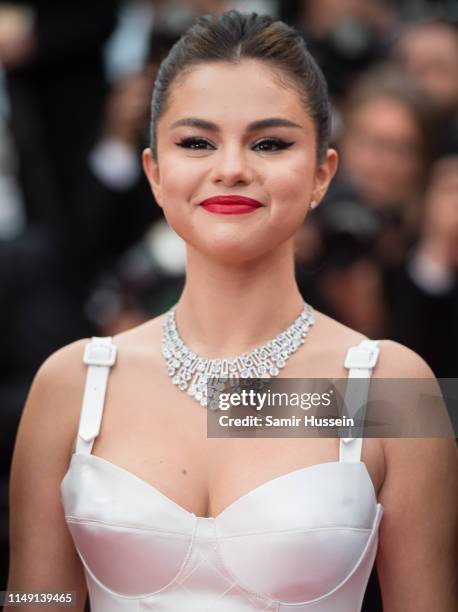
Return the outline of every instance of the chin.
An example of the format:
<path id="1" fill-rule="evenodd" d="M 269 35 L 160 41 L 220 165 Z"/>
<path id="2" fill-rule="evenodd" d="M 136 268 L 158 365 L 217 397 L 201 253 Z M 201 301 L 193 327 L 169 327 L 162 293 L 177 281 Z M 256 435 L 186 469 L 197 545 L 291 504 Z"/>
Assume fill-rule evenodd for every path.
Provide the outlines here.
<path id="1" fill-rule="evenodd" d="M 298 223 L 296 219 L 292 222 L 284 223 L 283 227 L 269 219 L 259 217 L 254 224 L 236 216 L 219 217 L 215 215 L 214 221 L 204 223 L 200 218 L 197 223 L 194 219 L 168 216 L 167 221 L 172 228 L 184 241 L 193 250 L 207 257 L 214 262 L 219 262 L 230 266 L 248 264 L 253 264 L 260 259 L 265 259 L 276 251 L 280 251 L 290 240 L 296 231 Z"/>
<path id="2" fill-rule="evenodd" d="M 219 239 L 211 236 L 206 242 L 199 241 L 193 245 L 196 250 L 205 255 L 214 262 L 218 262 L 230 266 L 248 264 L 257 260 L 263 257 L 269 249 L 265 248 L 265 242 L 261 243 L 259 240 L 241 241 L 237 238 L 231 239 Z"/>
<path id="3" fill-rule="evenodd" d="M 284 249 L 288 249 L 291 241 L 271 231 L 247 235 L 245 237 L 239 236 L 221 236 L 209 235 L 204 241 L 200 235 L 195 241 L 189 243 L 195 251 L 197 251 L 213 262 L 217 262 L 231 267 L 236 266 L 254 266 L 263 262 L 270 267 L 273 257 L 280 256 Z"/>

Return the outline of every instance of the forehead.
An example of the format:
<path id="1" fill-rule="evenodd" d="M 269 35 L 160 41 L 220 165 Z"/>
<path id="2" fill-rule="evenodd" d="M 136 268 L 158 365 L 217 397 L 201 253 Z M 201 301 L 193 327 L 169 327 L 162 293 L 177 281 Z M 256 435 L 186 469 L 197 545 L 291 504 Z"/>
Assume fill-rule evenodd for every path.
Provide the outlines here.
<path id="1" fill-rule="evenodd" d="M 405 53 L 412 56 L 420 55 L 422 57 L 431 55 L 441 55 L 451 61 L 458 59 L 456 53 L 458 46 L 458 38 L 454 31 L 447 26 L 443 26 L 439 24 L 421 28 L 416 28 L 406 32 L 402 45 Z"/>
<path id="2" fill-rule="evenodd" d="M 361 102 L 350 114 L 348 118 L 348 122 L 350 126 L 356 126 L 372 132 L 377 133 L 396 136 L 400 138 L 405 137 L 416 137 L 419 133 L 419 127 L 414 115 L 407 105 L 401 100 L 386 96 L 381 95 L 370 97 L 366 100 Z M 374 121 L 374 117 L 377 117 L 377 121 Z"/>
<path id="3" fill-rule="evenodd" d="M 312 129 L 312 121 L 305 107 L 303 98 L 298 90 L 283 73 L 278 72 L 263 62 L 247 59 L 237 63 L 221 62 L 208 63 L 194 67 L 176 80 L 171 87 L 166 111 L 163 116 L 164 123 L 170 123 L 182 116 L 192 116 L 201 117 L 225 125 L 241 125 L 267 116 L 284 117 L 302 125 L 307 129 Z"/>

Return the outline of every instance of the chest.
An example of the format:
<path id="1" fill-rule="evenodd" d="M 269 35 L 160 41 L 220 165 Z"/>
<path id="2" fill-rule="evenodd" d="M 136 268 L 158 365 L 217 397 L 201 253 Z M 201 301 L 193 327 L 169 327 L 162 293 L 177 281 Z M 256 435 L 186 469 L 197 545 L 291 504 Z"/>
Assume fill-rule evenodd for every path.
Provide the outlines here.
<path id="1" fill-rule="evenodd" d="M 157 488 L 182 507 L 198 516 L 215 516 L 239 498 L 264 483 L 290 472 L 318 464 L 339 461 L 339 438 L 249 438 L 245 437 L 207 438 L 207 410 L 175 387 L 165 375 L 162 361 L 158 360 L 152 367 L 141 362 L 132 367 L 123 364 L 122 376 L 114 369 L 107 391 L 100 432 L 95 441 L 92 452 L 127 470 L 149 484 Z M 376 492 L 380 489 L 384 477 L 384 463 L 383 452 L 379 440 L 367 439 L 363 445 L 362 458 Z M 314 359 L 307 363 L 291 360 L 288 373 L 291 378 L 303 376 L 311 378 L 316 375 Z M 335 356 L 336 364 L 330 364 L 330 370 L 345 376 L 345 370 L 339 369 L 340 356 Z"/>
<path id="2" fill-rule="evenodd" d="M 224 595 L 225 609 L 232 611 L 261 609 L 286 610 L 289 604 L 307 603 L 307 611 L 317 601 L 317 610 L 325 609 L 356 610 L 374 559 L 378 526 L 383 510 L 377 502 L 363 463 L 328 462 L 297 470 L 268 481 L 239 498 L 212 518 L 196 517 L 158 490 L 105 460 L 93 455 L 76 454 L 62 485 L 66 520 L 90 579 L 96 578 L 98 595 L 115 599 L 127 596 L 161 610 L 192 609 L 211 601 L 213 605 L 204 609 L 215 609 L 216 600 Z M 115 608 L 114 603 L 107 600 L 104 610 Z M 186 602 L 178 598 L 185 588 Z"/>
<path id="3" fill-rule="evenodd" d="M 122 467 L 161 491 L 184 508 L 198 516 L 215 516 L 236 500 L 262 484 L 290 472 L 315 465 L 339 460 L 339 438 L 207 438 L 207 411 L 198 405 L 189 405 L 189 401 L 180 402 L 180 397 L 172 399 L 166 391 L 162 399 L 170 409 L 160 410 L 141 402 L 130 408 L 128 418 L 121 404 L 113 402 L 110 409 L 105 411 L 101 431 L 94 444 L 93 453 Z M 379 490 L 384 478 L 384 460 L 380 440 L 366 439 L 363 444 L 362 460 L 366 466 L 375 491 Z"/>

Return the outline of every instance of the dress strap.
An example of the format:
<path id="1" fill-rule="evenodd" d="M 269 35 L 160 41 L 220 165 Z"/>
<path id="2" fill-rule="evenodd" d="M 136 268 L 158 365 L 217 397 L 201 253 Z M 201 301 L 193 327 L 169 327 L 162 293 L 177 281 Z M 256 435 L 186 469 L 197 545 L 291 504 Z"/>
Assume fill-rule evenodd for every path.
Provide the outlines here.
<path id="1" fill-rule="evenodd" d="M 339 461 L 344 462 L 350 461 L 357 462 L 361 461 L 362 437 L 366 407 L 372 370 L 376 364 L 380 350 L 376 340 L 364 340 L 358 345 L 350 348 L 347 353 L 344 365 L 349 371 L 344 402 L 347 416 L 355 419 L 355 424 L 350 431 L 355 437 L 340 437 L 340 444 Z"/>
<path id="2" fill-rule="evenodd" d="M 83 362 L 88 365 L 77 439 L 75 449 L 77 453 L 91 453 L 94 440 L 99 433 L 102 417 L 107 384 L 110 367 L 114 365 L 117 351 L 111 337 L 93 337 L 91 341 L 86 345 Z"/>

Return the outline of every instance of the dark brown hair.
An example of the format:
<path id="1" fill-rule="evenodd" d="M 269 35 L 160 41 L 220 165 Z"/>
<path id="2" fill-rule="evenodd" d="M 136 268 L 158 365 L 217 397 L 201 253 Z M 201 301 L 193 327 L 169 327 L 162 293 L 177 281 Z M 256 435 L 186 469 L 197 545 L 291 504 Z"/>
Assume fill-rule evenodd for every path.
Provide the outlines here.
<path id="1" fill-rule="evenodd" d="M 198 18 L 195 24 L 177 41 L 161 64 L 156 79 L 153 93 L 151 113 L 151 146 L 153 157 L 157 157 L 156 129 L 158 120 L 165 111 L 171 86 L 176 79 L 194 66 L 214 62 L 238 62 L 244 59 L 257 59 L 268 64 L 298 89 L 315 126 L 317 145 L 317 156 L 320 161 L 324 159 L 328 148 L 330 127 L 330 108 L 326 81 L 321 70 L 307 49 L 300 33 L 283 22 L 264 15 L 254 13 L 245 14 L 232 10 L 218 17 L 207 15 Z"/>

